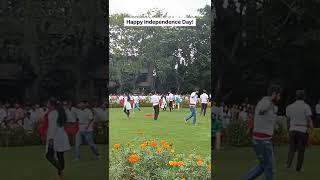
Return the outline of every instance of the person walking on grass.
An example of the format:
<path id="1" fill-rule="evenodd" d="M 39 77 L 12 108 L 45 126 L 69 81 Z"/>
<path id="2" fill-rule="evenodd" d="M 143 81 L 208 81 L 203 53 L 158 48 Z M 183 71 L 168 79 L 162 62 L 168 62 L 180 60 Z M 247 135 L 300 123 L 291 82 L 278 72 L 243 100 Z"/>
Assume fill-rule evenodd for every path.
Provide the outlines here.
<path id="1" fill-rule="evenodd" d="M 64 125 L 67 119 L 63 106 L 54 99 L 50 99 L 48 102 L 48 111 L 45 115 L 45 121 L 47 121 L 48 126 L 46 142 L 46 159 L 57 169 L 57 173 L 60 180 L 62 180 L 65 167 L 65 163 L 64 154 L 67 151 L 71 149 L 67 133 L 65 132 Z"/>
<path id="2" fill-rule="evenodd" d="M 201 104 L 201 109 L 200 116 L 202 116 L 202 112 L 204 117 L 206 115 L 206 111 L 209 97 L 206 92 L 206 90 L 203 90 L 203 92 L 200 96 Z"/>
<path id="3" fill-rule="evenodd" d="M 170 112 L 172 112 L 174 108 L 173 109 L 173 105 L 175 98 L 174 100 L 174 96 L 170 91 L 169 93 L 169 97 L 168 95 L 169 103 L 169 108 Z"/>
<path id="4" fill-rule="evenodd" d="M 253 180 L 261 176 L 264 172 L 266 180 L 274 180 L 274 159 L 273 146 L 271 140 L 273 135 L 275 120 L 275 113 L 277 108 L 276 105 L 280 98 L 280 88 L 276 86 L 271 86 L 268 91 L 268 96 L 262 98 L 258 103 L 256 107 L 255 112 L 253 132 L 253 147 L 259 162 L 257 166 L 251 170 L 249 172 L 242 180 Z"/>
<path id="5" fill-rule="evenodd" d="M 128 119 L 130 119 L 130 112 L 132 109 L 131 102 L 130 101 L 130 97 L 128 94 L 126 98 L 125 96 L 124 105 L 124 112 L 127 116 Z"/>
<path id="6" fill-rule="evenodd" d="M 185 117 L 185 123 L 187 123 L 189 119 L 191 119 L 193 116 L 193 125 L 196 125 L 196 106 L 198 99 L 198 93 L 199 93 L 197 89 L 195 89 L 195 91 L 191 93 L 189 101 L 189 105 L 191 113 L 186 119 Z"/>
<path id="7" fill-rule="evenodd" d="M 159 108 L 160 98 L 161 100 L 160 95 L 159 97 L 155 91 L 152 92 L 153 95 L 151 97 L 151 102 L 153 106 L 154 112 L 154 120 L 157 120 L 159 115 Z"/>
<path id="8" fill-rule="evenodd" d="M 167 104 L 166 97 L 165 95 L 162 95 L 161 100 L 161 108 L 164 110 L 162 111 L 166 111 Z"/>
<path id="9" fill-rule="evenodd" d="M 308 129 L 313 129 L 313 123 L 311 118 L 312 114 L 311 109 L 309 105 L 305 103 L 305 92 L 302 90 L 298 90 L 296 93 L 296 101 L 287 107 L 286 111 L 286 115 L 288 119 L 289 123 L 289 147 L 287 163 L 287 168 L 290 168 L 294 157 L 297 150 L 298 154 L 297 159 L 296 171 L 301 171 L 304 159 L 304 155 L 309 136 L 308 133 Z"/>
<path id="10" fill-rule="evenodd" d="M 134 101 L 134 109 L 132 110 L 137 109 L 140 111 L 141 111 L 141 110 L 139 106 L 140 96 L 137 95 L 137 93 L 134 97 L 133 95 Z"/>
<path id="11" fill-rule="evenodd" d="M 76 155 L 76 159 L 74 160 L 80 160 L 80 147 L 82 143 L 82 139 L 85 139 L 88 144 L 90 147 L 97 160 L 99 160 L 101 158 L 97 148 L 94 142 L 93 135 L 93 129 L 94 121 L 93 112 L 86 106 L 85 101 L 81 101 L 79 105 L 79 109 L 77 112 L 77 118 L 79 122 L 79 130 L 76 135 L 75 150 Z"/>

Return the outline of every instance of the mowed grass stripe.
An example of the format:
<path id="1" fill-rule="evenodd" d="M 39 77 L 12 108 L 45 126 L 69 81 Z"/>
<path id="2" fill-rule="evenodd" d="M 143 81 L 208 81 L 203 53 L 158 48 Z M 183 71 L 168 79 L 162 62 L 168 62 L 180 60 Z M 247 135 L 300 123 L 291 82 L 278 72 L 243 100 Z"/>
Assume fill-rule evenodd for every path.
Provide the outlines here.
<path id="1" fill-rule="evenodd" d="M 144 116 L 147 114 L 152 114 L 154 110 L 150 107 L 144 107 L 141 112 L 136 110 L 131 114 L 131 118 L 129 121 L 121 108 L 110 108 L 109 113 L 109 135 L 110 144 L 109 148 L 112 148 L 112 144 L 119 143 L 124 144 L 142 135 L 137 134 L 138 130 L 143 130 L 145 136 L 149 137 L 162 139 L 173 142 L 177 153 L 191 153 L 194 148 L 198 154 L 209 157 L 211 148 L 211 125 L 210 114 L 211 116 L 210 108 L 208 108 L 206 117 L 200 118 L 199 113 L 201 109 L 197 109 L 197 126 L 192 126 L 192 119 L 189 120 L 188 124 L 185 125 L 184 118 L 190 114 L 190 111 L 187 107 L 173 112 L 163 112 L 161 109 L 158 121 L 154 121 L 152 117 Z"/>

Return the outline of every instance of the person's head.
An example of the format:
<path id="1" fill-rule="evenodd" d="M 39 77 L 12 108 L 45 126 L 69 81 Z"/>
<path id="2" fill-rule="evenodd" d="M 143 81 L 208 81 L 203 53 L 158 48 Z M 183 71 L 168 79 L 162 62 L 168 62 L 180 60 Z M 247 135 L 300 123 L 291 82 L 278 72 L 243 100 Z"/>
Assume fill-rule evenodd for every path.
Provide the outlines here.
<path id="1" fill-rule="evenodd" d="M 279 101 L 280 99 L 281 92 L 281 88 L 278 86 L 270 86 L 268 90 L 268 97 L 269 95 L 274 103 L 275 101 L 275 103 Z"/>
<path id="2" fill-rule="evenodd" d="M 79 108 L 81 109 L 85 109 L 86 105 L 85 101 L 84 100 L 80 101 L 80 103 L 78 105 Z"/>
<path id="3" fill-rule="evenodd" d="M 64 107 L 63 108 L 63 103 L 59 102 L 58 101 L 56 105 L 56 109 L 58 112 L 58 116 L 57 123 L 59 127 L 63 127 L 67 119 L 66 113 Z"/>
<path id="4" fill-rule="evenodd" d="M 15 103 L 15 108 L 20 108 L 21 107 L 20 103 L 16 102 L 18 103 Z"/>
<path id="5" fill-rule="evenodd" d="M 203 89 L 203 93 L 206 93 L 208 91 L 204 90 Z"/>
<path id="6" fill-rule="evenodd" d="M 296 100 L 305 100 L 305 91 L 303 90 L 297 90 L 296 93 Z"/>
<path id="7" fill-rule="evenodd" d="M 156 95 L 156 91 L 154 90 L 153 89 L 151 93 L 154 95 Z"/>
<path id="8" fill-rule="evenodd" d="M 54 98 L 50 98 L 47 103 L 48 110 L 49 109 L 55 109 L 57 105 L 57 100 Z"/>
<path id="9" fill-rule="evenodd" d="M 198 88 L 194 88 L 196 89 L 194 90 L 198 95 L 199 91 Z"/>

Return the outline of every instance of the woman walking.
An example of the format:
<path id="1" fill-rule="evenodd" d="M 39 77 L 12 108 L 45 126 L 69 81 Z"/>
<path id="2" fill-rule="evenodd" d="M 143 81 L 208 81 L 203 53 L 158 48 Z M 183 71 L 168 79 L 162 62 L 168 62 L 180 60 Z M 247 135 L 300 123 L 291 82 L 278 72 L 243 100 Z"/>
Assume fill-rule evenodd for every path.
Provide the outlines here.
<path id="1" fill-rule="evenodd" d="M 48 122 L 48 126 L 46 146 L 46 157 L 49 162 L 57 169 L 59 179 L 62 180 L 63 178 L 63 174 L 65 167 L 64 151 L 65 152 L 69 150 L 70 150 L 70 145 L 68 137 L 66 131 L 65 133 L 64 125 L 67 119 L 65 111 L 61 103 L 58 104 L 55 99 L 50 99 L 47 104 L 48 108 L 48 112 L 46 114 L 44 118 L 46 118 L 44 120 Z"/>
<path id="2" fill-rule="evenodd" d="M 129 120 L 130 118 L 130 111 L 132 110 L 131 101 L 130 103 L 131 98 L 130 100 L 130 95 L 128 94 L 126 98 L 125 96 L 124 105 L 124 112 L 127 116 Z"/>

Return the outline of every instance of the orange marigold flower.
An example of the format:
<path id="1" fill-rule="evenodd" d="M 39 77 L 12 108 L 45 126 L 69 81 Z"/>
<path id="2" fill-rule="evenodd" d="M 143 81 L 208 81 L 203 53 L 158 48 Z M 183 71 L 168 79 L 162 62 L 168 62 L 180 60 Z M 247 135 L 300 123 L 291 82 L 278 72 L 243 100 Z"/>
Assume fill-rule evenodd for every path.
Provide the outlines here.
<path id="1" fill-rule="evenodd" d="M 163 145 L 162 143 L 162 148 L 165 149 L 169 148 L 169 145 L 165 143 Z"/>
<path id="2" fill-rule="evenodd" d="M 134 163 L 138 162 L 140 158 L 138 154 L 132 154 L 134 155 L 130 155 L 128 159 L 128 160 L 130 163 Z"/>
<path id="3" fill-rule="evenodd" d="M 174 153 L 175 152 L 172 148 L 170 151 L 170 153 Z"/>
<path id="4" fill-rule="evenodd" d="M 198 160 L 197 163 L 198 166 L 202 166 L 203 162 L 202 160 Z"/>
<path id="5" fill-rule="evenodd" d="M 208 164 L 208 170 L 211 170 L 211 164 L 212 163 Z"/>
<path id="6" fill-rule="evenodd" d="M 162 149 L 161 148 L 157 148 L 157 150 L 156 150 L 158 153 L 162 153 Z"/>
<path id="7" fill-rule="evenodd" d="M 119 144 L 114 144 L 113 147 L 114 149 L 118 149 L 122 146 Z"/>
<path id="8" fill-rule="evenodd" d="M 177 164 L 177 166 L 181 167 L 179 166 L 184 166 L 184 162 L 182 161 L 178 161 Z"/>
<path id="9" fill-rule="evenodd" d="M 164 140 L 161 140 L 160 143 L 162 144 L 166 144 L 168 143 Z"/>
<path id="10" fill-rule="evenodd" d="M 151 143 L 150 141 L 150 145 L 154 147 L 155 147 L 157 146 L 157 142 L 156 141 L 152 141 Z"/>
<path id="11" fill-rule="evenodd" d="M 140 146 L 142 149 L 146 147 L 148 145 L 144 143 L 142 144 L 140 144 Z"/>
<path id="12" fill-rule="evenodd" d="M 169 161 L 169 165 L 172 166 L 174 165 L 174 161 Z"/>
<path id="13" fill-rule="evenodd" d="M 182 175 L 181 180 L 186 180 Z"/>

